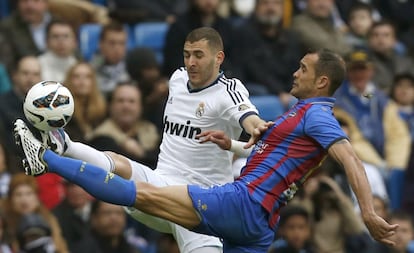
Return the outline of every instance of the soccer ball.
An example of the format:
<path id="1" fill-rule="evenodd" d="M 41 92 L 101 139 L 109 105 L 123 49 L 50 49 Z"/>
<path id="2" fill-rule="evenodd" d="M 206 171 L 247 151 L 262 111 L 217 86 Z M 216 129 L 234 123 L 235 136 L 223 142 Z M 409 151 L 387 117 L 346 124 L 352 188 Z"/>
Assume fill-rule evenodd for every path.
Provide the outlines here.
<path id="1" fill-rule="evenodd" d="M 54 81 L 43 81 L 34 85 L 28 92 L 25 98 L 23 108 L 26 119 L 36 128 L 43 131 L 49 131 L 63 127 L 70 121 L 74 111 L 74 101 L 72 95 L 68 89 L 58 82 Z"/>

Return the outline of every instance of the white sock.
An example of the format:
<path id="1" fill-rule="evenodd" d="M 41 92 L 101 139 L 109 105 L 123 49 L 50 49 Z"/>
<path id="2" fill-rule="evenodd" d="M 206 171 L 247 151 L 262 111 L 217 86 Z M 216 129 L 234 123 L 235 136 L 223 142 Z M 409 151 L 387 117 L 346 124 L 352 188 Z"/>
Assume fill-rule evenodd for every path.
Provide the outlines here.
<path id="1" fill-rule="evenodd" d="M 95 149 L 85 144 L 79 142 L 67 141 L 68 147 L 64 154 L 64 156 L 70 157 L 76 159 L 81 160 L 101 168 L 109 172 L 113 172 L 115 168 L 114 161 L 110 156 L 103 152 Z"/>

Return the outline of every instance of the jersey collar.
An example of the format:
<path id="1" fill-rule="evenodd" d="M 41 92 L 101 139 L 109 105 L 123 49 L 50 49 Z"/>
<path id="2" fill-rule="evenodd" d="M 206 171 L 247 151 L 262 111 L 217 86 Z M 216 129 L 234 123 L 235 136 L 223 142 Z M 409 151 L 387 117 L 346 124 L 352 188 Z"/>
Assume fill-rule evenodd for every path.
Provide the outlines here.
<path id="1" fill-rule="evenodd" d="M 193 93 L 201 91 L 210 87 L 218 83 L 219 79 L 224 75 L 224 72 L 222 71 L 220 71 L 217 78 L 210 84 L 201 88 L 198 88 L 194 89 L 190 87 L 190 81 L 188 80 L 187 84 L 187 88 L 190 93 Z"/>
<path id="2" fill-rule="evenodd" d="M 314 98 L 309 98 L 301 100 L 300 101 L 301 103 L 308 104 L 308 103 L 315 104 L 320 104 L 331 105 L 329 106 L 333 107 L 336 100 L 334 97 L 312 97 Z"/>

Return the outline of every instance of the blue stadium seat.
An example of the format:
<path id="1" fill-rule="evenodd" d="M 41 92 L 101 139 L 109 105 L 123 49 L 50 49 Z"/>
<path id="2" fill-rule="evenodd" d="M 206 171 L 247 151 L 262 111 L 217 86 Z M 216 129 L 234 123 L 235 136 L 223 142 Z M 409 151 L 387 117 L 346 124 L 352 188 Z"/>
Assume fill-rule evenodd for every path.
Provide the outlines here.
<path id="1" fill-rule="evenodd" d="M 84 24 L 79 27 L 79 46 L 82 57 L 87 61 L 91 60 L 92 56 L 95 54 L 98 49 L 99 45 L 99 38 L 102 27 L 100 24 L 94 24 L 90 23 L 92 24 Z"/>
<path id="2" fill-rule="evenodd" d="M 169 24 L 164 22 L 146 22 L 142 23 L 138 23 L 133 29 L 135 47 L 147 47 L 153 49 L 157 57 L 157 59 L 161 64 L 163 61 L 163 50 L 165 41 L 165 37 L 169 27 Z"/>
<path id="3" fill-rule="evenodd" d="M 0 19 L 3 18 L 4 18 L 10 15 L 10 11 L 9 0 L 0 0 Z"/>
<path id="4" fill-rule="evenodd" d="M 279 116 L 284 113 L 284 108 L 280 101 L 278 97 L 274 95 L 268 95 L 264 96 L 251 96 L 249 97 L 251 102 L 255 105 L 259 112 L 260 117 L 265 120 L 268 121 L 273 121 Z"/>
<path id="5" fill-rule="evenodd" d="M 92 0 L 92 3 L 103 6 L 107 6 L 107 0 Z"/>

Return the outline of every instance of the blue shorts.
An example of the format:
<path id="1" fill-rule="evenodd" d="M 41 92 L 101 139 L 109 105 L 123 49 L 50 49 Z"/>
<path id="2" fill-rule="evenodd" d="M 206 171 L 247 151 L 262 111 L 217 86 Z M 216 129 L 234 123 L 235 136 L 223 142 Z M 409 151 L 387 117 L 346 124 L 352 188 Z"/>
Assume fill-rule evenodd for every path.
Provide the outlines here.
<path id="1" fill-rule="evenodd" d="M 220 186 L 213 186 L 209 188 L 192 185 L 188 185 L 188 191 L 193 203 L 194 208 L 197 210 L 201 217 L 201 224 L 192 230 L 196 232 L 215 236 L 223 239 L 223 251 L 227 253 L 239 253 L 243 252 L 256 253 L 263 253 L 267 251 L 274 238 L 274 231 L 269 227 L 268 220 L 268 213 L 264 210 L 260 204 L 251 198 L 246 187 L 240 184 L 234 183 L 231 183 Z"/>

